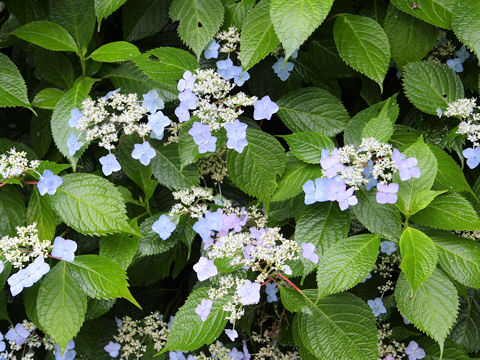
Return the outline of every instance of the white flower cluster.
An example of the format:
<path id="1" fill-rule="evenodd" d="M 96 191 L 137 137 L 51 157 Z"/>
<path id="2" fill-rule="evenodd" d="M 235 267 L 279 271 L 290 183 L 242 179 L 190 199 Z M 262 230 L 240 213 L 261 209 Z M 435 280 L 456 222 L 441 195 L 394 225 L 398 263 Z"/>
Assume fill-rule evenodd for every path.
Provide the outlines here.
<path id="1" fill-rule="evenodd" d="M 187 214 L 194 218 L 199 218 L 205 215 L 208 210 L 208 206 L 203 201 L 213 201 L 214 199 L 212 194 L 212 190 L 207 188 L 197 187 L 193 186 L 187 189 L 183 189 L 172 193 L 174 199 L 181 202 L 175 204 L 171 209 L 169 213 L 170 217 Z"/>
<path id="2" fill-rule="evenodd" d="M 228 30 L 219 32 L 216 37 L 218 40 L 223 41 L 219 50 L 220 52 L 229 54 L 233 52 L 237 52 L 238 47 L 240 43 L 240 33 L 234 26 L 228 28 Z"/>
<path id="3" fill-rule="evenodd" d="M 458 117 L 461 119 L 457 132 L 459 134 L 466 135 L 467 139 L 473 143 L 473 147 L 476 148 L 480 146 L 480 107 L 476 103 L 476 99 L 460 99 L 448 104 L 447 110 L 443 113 L 447 116 Z"/>
<path id="4" fill-rule="evenodd" d="M 140 105 L 137 94 L 121 94 L 118 92 L 112 92 L 111 96 L 100 97 L 96 101 L 88 98 L 82 102 L 82 116 L 75 127 L 83 133 L 86 141 L 90 141 L 100 139 L 99 146 L 109 150 L 113 150 L 118 139 L 119 132 L 123 129 L 125 135 L 130 135 L 136 132 L 140 137 L 144 137 L 151 132 L 151 127 L 146 123 L 142 123 L 139 121 L 147 115 L 148 109 Z"/>
<path id="5" fill-rule="evenodd" d="M 9 262 L 16 268 L 22 269 L 26 263 L 40 256 L 46 258 L 51 250 L 52 246 L 51 242 L 47 240 L 39 241 L 38 234 L 37 223 L 34 223 L 25 227 L 16 227 L 17 236 L 11 237 L 7 235 L 0 239 L 0 252 L 6 259 Z"/>
<path id="6" fill-rule="evenodd" d="M 238 293 L 238 289 L 245 284 L 246 280 L 242 278 L 236 277 L 230 274 L 222 276 L 218 279 L 218 285 L 210 287 L 208 294 L 210 299 L 213 300 L 223 298 L 228 295 L 232 295 L 231 299 L 223 305 L 223 310 L 230 314 L 225 318 L 231 322 L 229 323 L 235 324 L 236 320 L 239 320 L 244 314 L 244 307 L 241 303 L 241 299 Z"/>
<path id="7" fill-rule="evenodd" d="M 29 161 L 27 158 L 27 153 L 23 151 L 18 151 L 13 146 L 8 152 L 1 155 L 0 158 L 0 180 L 4 181 L 8 179 L 13 177 L 17 177 L 23 175 L 26 171 L 31 170 L 37 169 L 40 164 L 40 161 L 36 160 Z"/>
<path id="8" fill-rule="evenodd" d="M 118 333 L 114 336 L 114 340 L 121 345 L 121 358 L 125 360 L 130 359 L 141 359 L 146 351 L 147 350 L 146 341 L 147 339 L 151 339 L 155 350 L 158 351 L 162 350 L 166 342 L 168 334 L 168 324 L 163 321 L 162 315 L 157 312 L 155 312 L 139 320 L 134 320 L 126 315 L 119 323 Z"/>
<path id="9" fill-rule="evenodd" d="M 389 339 L 393 332 L 390 328 L 390 323 L 386 323 L 382 324 L 378 331 L 377 337 L 379 341 L 378 344 L 379 357 L 381 358 L 385 357 L 389 355 L 396 359 L 402 359 L 406 356 L 405 351 L 405 345 L 402 343 L 400 343 L 393 339 Z"/>
<path id="10" fill-rule="evenodd" d="M 252 106 L 257 99 L 255 96 L 250 97 L 242 92 L 232 95 L 228 95 L 235 85 L 229 81 L 224 79 L 212 69 L 197 70 L 193 93 L 197 96 L 197 109 L 193 111 L 193 115 L 197 116 L 201 123 L 208 125 L 211 131 L 218 130 L 227 123 L 233 123 L 243 113 L 242 106 Z"/>
<path id="11" fill-rule="evenodd" d="M 340 162 L 346 166 L 339 172 L 339 178 L 344 181 L 346 185 L 351 186 L 355 189 L 362 185 L 366 185 L 370 180 L 365 175 L 365 167 L 371 166 L 371 176 L 380 182 L 386 183 L 392 180 L 392 175 L 398 169 L 391 157 L 393 150 L 392 146 L 387 143 L 383 143 L 372 137 L 373 138 L 363 138 L 360 146 L 357 150 L 354 145 L 347 145 L 338 149 L 340 157 Z"/>
<path id="12" fill-rule="evenodd" d="M 453 102 L 449 103 L 445 112 L 445 115 L 454 117 L 457 116 L 461 118 L 465 118 L 470 117 L 477 108 L 476 99 L 471 99 L 463 98 L 465 99 L 460 99 Z"/>

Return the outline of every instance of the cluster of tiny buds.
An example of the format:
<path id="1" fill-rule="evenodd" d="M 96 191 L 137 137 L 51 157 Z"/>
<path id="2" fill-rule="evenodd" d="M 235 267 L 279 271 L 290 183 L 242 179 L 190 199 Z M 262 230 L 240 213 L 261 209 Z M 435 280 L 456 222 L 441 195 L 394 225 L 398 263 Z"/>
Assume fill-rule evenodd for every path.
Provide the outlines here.
<path id="1" fill-rule="evenodd" d="M 399 360 L 405 358 L 405 345 L 399 342 L 394 339 L 389 339 L 393 332 L 392 331 L 389 323 L 384 323 L 379 327 L 377 337 L 379 341 L 378 346 L 379 356 L 381 359 L 390 355 L 392 359 Z"/>
<path id="2" fill-rule="evenodd" d="M 213 180 L 218 183 L 223 183 L 224 177 L 228 176 L 228 172 L 226 164 L 226 147 L 221 147 L 218 151 L 200 159 L 198 163 L 199 175 L 204 181 L 208 176 Z"/>
<path id="3" fill-rule="evenodd" d="M 275 337 L 274 338 L 269 330 L 265 330 L 261 335 L 255 332 L 252 332 L 252 340 L 259 344 L 255 359 L 260 360 L 300 360 L 301 358 L 299 354 L 296 350 L 288 351 L 284 353 L 277 345 L 277 341 Z"/>
<path id="4" fill-rule="evenodd" d="M 15 147 L 12 147 L 8 152 L 1 155 L 0 158 L 0 181 L 4 181 L 11 178 L 20 176 L 24 175 L 27 171 L 32 170 L 36 170 L 40 164 L 40 161 L 36 160 L 29 161 L 27 158 L 27 153 L 24 151 L 17 151 Z"/>
<path id="5" fill-rule="evenodd" d="M 225 31 L 221 31 L 217 34 L 216 38 L 222 43 L 219 49 L 220 52 L 229 54 L 233 52 L 236 52 L 240 43 L 240 34 L 236 27 L 232 26 Z M 237 53 L 238 57 L 239 53 Z"/>
<path id="6" fill-rule="evenodd" d="M 447 33 L 442 30 L 438 32 L 437 40 L 437 44 L 435 48 L 431 52 L 426 59 L 428 61 L 442 62 L 443 59 L 449 57 L 456 52 L 456 46 L 451 40 L 447 38 Z"/>
<path id="7" fill-rule="evenodd" d="M 199 187 L 189 187 L 191 188 L 179 190 L 172 193 L 175 200 L 178 200 L 179 202 L 172 206 L 169 212 L 169 217 L 174 217 L 178 215 L 188 215 L 193 218 L 201 218 L 208 211 L 208 207 L 204 202 L 209 202 L 214 200 L 211 189 Z"/>
<path id="8" fill-rule="evenodd" d="M 6 235 L 0 239 L 0 245 L 1 253 L 9 263 L 10 262 L 14 268 L 22 269 L 25 265 L 25 264 L 40 256 L 46 258 L 52 248 L 51 242 L 47 240 L 39 240 L 38 235 L 37 222 L 22 228 L 18 226 L 16 228 L 17 235 L 13 237 Z"/>
<path id="9" fill-rule="evenodd" d="M 455 234 L 460 236 L 466 238 L 473 240 L 478 241 L 480 240 L 480 230 L 475 230 L 473 231 L 454 231 Z"/>

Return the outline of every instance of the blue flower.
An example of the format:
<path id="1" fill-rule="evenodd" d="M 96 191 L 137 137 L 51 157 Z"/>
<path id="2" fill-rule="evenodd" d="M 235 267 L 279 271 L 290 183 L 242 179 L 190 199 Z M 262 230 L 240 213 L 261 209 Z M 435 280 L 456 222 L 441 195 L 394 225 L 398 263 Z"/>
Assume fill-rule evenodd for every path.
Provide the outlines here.
<path id="1" fill-rule="evenodd" d="M 169 352 L 169 360 L 187 360 L 181 351 L 176 351 L 174 352 Z"/>
<path id="2" fill-rule="evenodd" d="M 163 138 L 164 134 L 164 129 L 171 124 L 171 120 L 160 111 L 157 111 L 156 113 L 149 115 L 148 116 L 148 123 L 157 139 L 161 140 Z"/>
<path id="3" fill-rule="evenodd" d="M 76 109 L 71 110 L 71 116 L 69 119 L 68 123 L 69 127 L 74 128 L 78 126 L 79 124 L 79 120 L 83 118 L 83 114 L 80 112 L 78 108 L 74 108 Z"/>
<path id="4" fill-rule="evenodd" d="M 222 212 L 220 208 L 215 212 L 206 212 L 204 216 L 198 219 L 198 220 L 193 226 L 193 230 L 197 232 L 201 237 L 203 241 L 210 237 L 212 230 L 219 231 L 222 229 Z"/>
<path id="5" fill-rule="evenodd" d="M 149 165 L 150 161 L 154 158 L 156 154 L 155 150 L 151 147 L 149 143 L 145 141 L 144 143 L 140 144 L 136 144 L 134 145 L 134 149 L 131 154 L 132 158 L 139 160 L 142 165 L 147 166 Z"/>
<path id="6" fill-rule="evenodd" d="M 305 199 L 304 201 L 307 206 L 316 202 L 322 202 L 327 201 L 327 193 L 330 187 L 330 182 L 334 180 L 327 178 L 318 178 L 314 180 L 308 180 L 303 186 L 303 190 L 305 193 Z"/>
<path id="7" fill-rule="evenodd" d="M 69 239 L 65 239 L 59 236 L 57 236 L 54 241 L 53 248 L 51 252 L 51 255 L 61 259 L 68 262 L 72 262 L 75 256 L 75 252 L 77 249 L 77 243 L 74 241 Z"/>
<path id="8" fill-rule="evenodd" d="M 112 91 L 107 92 L 107 94 L 102 98 L 106 100 L 107 100 L 112 96 L 118 93 L 122 89 L 118 88 Z"/>
<path id="9" fill-rule="evenodd" d="M 76 136 L 72 131 L 71 133 L 67 140 L 67 146 L 69 150 L 69 154 L 72 156 L 81 148 L 83 144 L 81 144 L 78 140 Z"/>
<path id="10" fill-rule="evenodd" d="M 195 109 L 197 106 L 197 101 L 198 99 L 196 95 L 189 89 L 187 89 L 182 92 L 179 93 L 178 97 L 180 101 L 180 103 L 186 107 L 191 110 Z"/>
<path id="11" fill-rule="evenodd" d="M 10 287 L 10 291 L 12 296 L 15 296 L 19 294 L 25 287 L 29 287 L 33 285 L 33 282 L 28 273 L 25 269 L 20 269 L 18 272 L 12 275 L 8 278 L 7 282 Z"/>
<path id="12" fill-rule="evenodd" d="M 362 280 L 361 283 L 365 283 L 367 280 L 372 278 L 372 274 L 370 273 L 365 277 L 366 278 Z"/>
<path id="13" fill-rule="evenodd" d="M 160 237 L 163 241 L 169 238 L 174 230 L 176 229 L 176 225 L 170 219 L 167 215 L 162 214 L 157 221 L 154 222 L 152 226 L 152 230 L 156 232 Z"/>
<path id="14" fill-rule="evenodd" d="M 104 350 L 108 353 L 110 357 L 114 358 L 118 356 L 121 348 L 121 346 L 119 343 L 115 343 L 111 341 L 104 347 Z"/>
<path id="15" fill-rule="evenodd" d="M 183 78 L 178 81 L 177 88 L 178 91 L 181 92 L 187 89 L 194 91 L 194 84 L 196 80 L 196 76 L 192 74 L 189 70 L 188 70 L 184 72 L 183 77 Z"/>
<path id="16" fill-rule="evenodd" d="M 443 112 L 441 108 L 439 106 L 436 110 L 436 112 L 439 118 L 441 118 L 443 114 Z"/>
<path id="17" fill-rule="evenodd" d="M 150 113 L 154 113 L 159 109 L 163 109 L 164 107 L 164 103 L 162 99 L 160 98 L 156 89 L 154 89 L 147 92 L 149 93 L 143 94 L 143 97 L 142 106 L 147 109 Z"/>
<path id="18" fill-rule="evenodd" d="M 55 360 L 74 360 L 76 356 L 75 345 L 73 340 L 70 340 L 67 344 L 66 346 L 63 355 L 61 352 L 60 346 L 56 343 Z"/>
<path id="19" fill-rule="evenodd" d="M 2 340 L 4 340 L 4 337 L 2 333 L 0 333 L 0 352 L 1 352 L 5 351 L 6 347 L 6 343 Z"/>
<path id="20" fill-rule="evenodd" d="M 355 195 L 353 195 L 354 190 L 353 187 L 346 189 L 346 184 L 342 181 L 334 180 L 330 182 L 329 187 L 327 194 L 327 199 L 330 201 L 338 201 L 339 206 L 342 211 L 346 209 L 350 206 L 354 206 L 359 202 Z"/>
<path id="21" fill-rule="evenodd" d="M 313 243 L 302 243 L 301 245 L 303 252 L 303 257 L 308 260 L 312 261 L 313 263 L 317 264 L 319 260 L 319 256 L 316 253 L 317 250 Z"/>
<path id="22" fill-rule="evenodd" d="M 370 307 L 372 310 L 375 316 L 376 317 L 377 317 L 381 314 L 383 314 L 387 312 L 386 308 L 385 307 L 381 298 L 378 297 L 373 300 L 368 300 L 367 302 Z"/>
<path id="23" fill-rule="evenodd" d="M 480 162 L 480 147 L 475 147 L 477 148 L 467 148 L 462 151 L 463 155 L 467 160 L 467 164 L 470 169 L 473 169 L 477 167 Z"/>
<path id="24" fill-rule="evenodd" d="M 246 81 L 250 79 L 250 75 L 247 71 L 243 71 L 243 68 L 240 74 L 238 74 L 234 75 L 233 79 L 235 84 L 238 86 L 243 86 Z"/>
<path id="25" fill-rule="evenodd" d="M 236 76 L 240 76 L 242 72 L 242 67 L 240 66 L 235 66 L 230 58 L 226 58 L 228 59 L 217 61 L 216 66 L 217 64 L 217 72 L 220 76 L 226 80 L 234 79 Z"/>
<path id="26" fill-rule="evenodd" d="M 378 182 L 377 179 L 374 178 L 372 174 L 373 170 L 373 165 L 374 165 L 372 160 L 371 159 L 368 163 L 368 164 L 367 168 L 366 166 L 363 172 L 366 180 L 367 180 L 366 186 L 366 190 L 369 191 L 371 188 L 376 186 Z"/>
<path id="27" fill-rule="evenodd" d="M 34 261 L 27 266 L 24 270 L 26 270 L 29 278 L 35 283 L 39 280 L 46 274 L 48 273 L 50 269 L 49 265 L 45 262 L 43 256 L 39 255 Z"/>
<path id="28" fill-rule="evenodd" d="M 62 184 L 63 180 L 60 176 L 56 175 L 54 175 L 52 171 L 48 170 L 44 170 L 43 174 L 41 175 L 37 184 L 37 188 L 41 196 L 45 195 L 47 192 L 50 196 L 55 194 L 58 187 Z"/>
<path id="29" fill-rule="evenodd" d="M 242 123 L 237 119 L 232 123 L 228 123 L 224 126 L 226 130 L 227 134 L 227 148 L 233 149 L 239 153 L 242 153 L 244 148 L 248 143 L 246 136 L 246 130 L 248 126 L 246 124 Z"/>
<path id="30" fill-rule="evenodd" d="M 458 50 L 455 52 L 456 56 L 464 61 L 470 58 L 470 54 L 466 48 L 467 47 L 463 46 Z"/>
<path id="31" fill-rule="evenodd" d="M 110 154 L 103 156 L 99 159 L 99 161 L 102 165 L 102 171 L 105 176 L 111 175 L 113 171 L 114 172 L 121 170 L 121 166 L 117 159 L 116 159 L 115 155 L 110 153 Z"/>
<path id="32" fill-rule="evenodd" d="M 463 65 L 464 60 L 460 58 L 454 58 L 456 59 L 451 59 L 447 60 L 447 65 L 456 72 L 459 73 L 463 72 Z"/>
<path id="33" fill-rule="evenodd" d="M 272 115 L 278 111 L 279 109 L 278 105 L 272 101 L 271 100 L 269 96 L 267 96 L 269 95 L 265 96 L 260 100 L 256 100 L 254 104 L 254 119 L 256 120 L 260 120 L 265 119 L 270 120 Z"/>
<path id="34" fill-rule="evenodd" d="M 205 59 L 219 58 L 218 57 L 218 49 L 220 48 L 220 44 L 218 43 L 214 40 L 212 40 L 204 51 L 204 55 Z"/>
<path id="35" fill-rule="evenodd" d="M 298 50 L 300 49 L 295 50 L 293 53 L 292 53 L 290 57 L 293 59 L 296 59 L 298 56 Z"/>
<path id="36" fill-rule="evenodd" d="M 423 359 L 426 355 L 425 351 L 421 348 L 419 346 L 415 341 L 411 341 L 405 349 L 405 354 L 409 356 L 409 360 L 414 360 Z"/>
<path id="37" fill-rule="evenodd" d="M 386 184 L 380 183 L 378 183 L 377 186 L 376 201 L 380 204 L 394 204 L 398 201 L 398 197 L 397 193 L 399 189 L 399 185 L 395 183 Z"/>
<path id="38" fill-rule="evenodd" d="M 380 251 L 390 256 L 391 254 L 397 250 L 397 247 L 395 243 L 391 241 L 382 241 L 380 244 Z"/>
<path id="39" fill-rule="evenodd" d="M 261 286 L 259 283 L 251 282 L 250 280 L 246 280 L 244 284 L 237 288 L 237 292 L 240 299 L 240 303 L 245 306 L 247 305 L 256 304 L 260 301 L 260 290 Z"/>
<path id="40" fill-rule="evenodd" d="M 335 148 L 331 153 L 329 149 L 322 149 L 321 154 L 321 161 L 320 161 L 323 172 L 327 178 L 334 178 L 340 171 L 344 169 L 344 165 L 341 162 L 339 150 Z"/>
<path id="41" fill-rule="evenodd" d="M 225 332 L 226 334 L 233 343 L 238 336 L 238 332 L 234 329 L 225 329 Z"/>
<path id="42" fill-rule="evenodd" d="M 274 283 L 267 283 L 266 286 L 267 302 L 271 303 L 274 302 L 278 301 L 277 292 L 277 285 Z"/>
<path id="43" fill-rule="evenodd" d="M 204 257 L 200 257 L 199 261 L 193 266 L 194 271 L 197 273 L 197 277 L 199 281 L 203 281 L 218 274 L 218 270 L 213 260 L 210 260 Z"/>
<path id="44" fill-rule="evenodd" d="M 418 161 L 415 157 L 411 157 L 407 159 L 405 155 L 400 152 L 395 148 L 392 153 L 391 157 L 398 169 L 400 178 L 403 181 L 409 180 L 411 178 L 419 178 L 421 173 L 420 168 L 416 166 L 418 165 Z"/>
<path id="45" fill-rule="evenodd" d="M 14 328 L 8 329 L 10 330 L 6 333 L 5 338 L 10 341 L 13 341 L 15 344 L 20 346 L 24 344 L 25 340 L 29 337 L 30 333 L 29 331 L 24 328 L 22 324 L 18 323 L 17 323 Z"/>
<path id="46" fill-rule="evenodd" d="M 294 65 L 292 62 L 288 62 L 284 63 L 285 62 L 285 58 L 284 57 L 280 57 L 277 61 L 272 67 L 274 71 L 277 75 L 282 81 L 286 81 L 289 77 L 290 73 L 293 69 Z"/>
<path id="47" fill-rule="evenodd" d="M 181 103 L 180 104 L 175 110 L 175 114 L 179 120 L 180 123 L 186 122 L 186 121 L 190 120 L 190 113 L 188 108 L 185 104 Z"/>
<path id="48" fill-rule="evenodd" d="M 202 124 L 199 122 L 194 122 L 192 128 L 188 132 L 193 138 L 198 148 L 199 153 L 214 152 L 216 149 L 216 144 L 217 138 L 211 135 L 210 129 L 208 125 Z"/>

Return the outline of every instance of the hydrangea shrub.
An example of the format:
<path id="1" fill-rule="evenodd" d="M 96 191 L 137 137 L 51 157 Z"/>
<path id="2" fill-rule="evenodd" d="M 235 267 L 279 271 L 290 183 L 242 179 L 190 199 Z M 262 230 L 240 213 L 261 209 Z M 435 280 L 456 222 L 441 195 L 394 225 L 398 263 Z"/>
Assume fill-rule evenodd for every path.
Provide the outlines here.
<path id="1" fill-rule="evenodd" d="M 375 0 L 6 0 L 1 3 L 0 103 L 3 125 L 0 134 L 0 359 L 158 359 L 199 360 L 208 359 L 463 360 L 480 358 L 480 181 L 480 105 L 476 104 L 479 91 L 480 3 L 476 0 L 445 1 Z"/>

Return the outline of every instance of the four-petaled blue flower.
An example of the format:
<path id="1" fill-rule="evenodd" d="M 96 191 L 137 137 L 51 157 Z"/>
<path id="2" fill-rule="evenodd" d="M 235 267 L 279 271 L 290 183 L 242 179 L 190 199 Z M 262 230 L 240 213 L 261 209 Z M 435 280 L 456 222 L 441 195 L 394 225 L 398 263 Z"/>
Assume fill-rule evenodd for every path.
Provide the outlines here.
<path id="1" fill-rule="evenodd" d="M 243 71 L 243 70 L 240 66 L 241 71 L 240 74 L 236 74 L 233 78 L 235 84 L 240 87 L 244 85 L 244 83 L 250 79 L 250 75 L 247 71 Z"/>
<path id="2" fill-rule="evenodd" d="M 162 111 L 157 111 L 156 113 L 149 115 L 148 116 L 148 124 L 152 130 L 154 136 L 151 137 L 153 137 L 160 140 L 163 138 L 164 134 L 164 129 L 171 124 L 171 120 L 168 117 L 164 115 Z"/>
<path id="3" fill-rule="evenodd" d="M 238 334 L 236 330 L 234 329 L 225 329 L 225 332 L 226 334 L 233 343 L 238 336 Z"/>
<path id="4" fill-rule="evenodd" d="M 212 40 L 207 46 L 207 47 L 204 51 L 204 55 L 205 59 L 219 58 L 218 57 L 218 49 L 220 48 L 220 44 L 218 43 L 214 40 Z"/>
<path id="5" fill-rule="evenodd" d="M 213 305 L 213 301 L 209 299 L 202 299 L 201 303 L 196 307 L 195 311 L 200 317 L 203 322 L 207 319 L 211 311 L 212 305 Z"/>
<path id="6" fill-rule="evenodd" d="M 148 166 L 151 160 L 155 157 L 156 153 L 155 151 L 147 141 L 143 142 L 145 143 L 139 144 L 135 144 L 133 150 L 131 154 L 132 158 L 139 160 L 142 165 L 147 166 Z"/>
<path id="7" fill-rule="evenodd" d="M 83 114 L 80 112 L 78 108 L 74 108 L 76 109 L 71 110 L 71 116 L 69 119 L 68 123 L 69 127 L 74 128 L 78 126 L 79 124 L 79 120 L 83 118 Z"/>
<path id="8" fill-rule="evenodd" d="M 308 180 L 303 186 L 303 190 L 305 193 L 305 199 L 304 201 L 307 206 L 316 202 L 322 202 L 327 201 L 327 194 L 330 187 L 330 183 L 334 180 L 327 178 L 318 178 L 314 180 Z"/>
<path id="9" fill-rule="evenodd" d="M 395 243 L 391 241 L 382 241 L 380 244 L 380 251 L 390 256 L 391 254 L 397 250 L 397 247 Z"/>
<path id="10" fill-rule="evenodd" d="M 374 178 L 372 173 L 373 171 L 373 167 L 374 165 L 372 160 L 371 159 L 368 163 L 368 164 L 367 168 L 366 166 L 363 172 L 366 180 L 367 180 L 366 187 L 366 189 L 368 192 L 371 188 L 376 186 L 378 182 L 377 179 Z"/>
<path id="11" fill-rule="evenodd" d="M 248 142 L 246 138 L 246 130 L 248 126 L 246 124 L 242 123 L 237 119 L 232 123 L 228 123 L 224 126 L 226 130 L 227 134 L 227 148 L 233 149 L 239 153 L 242 153 L 245 147 L 247 146 Z"/>
<path id="12" fill-rule="evenodd" d="M 197 105 L 197 101 L 198 99 L 196 95 L 189 89 L 187 89 L 182 92 L 179 93 L 178 97 L 180 101 L 181 105 L 182 104 L 190 110 L 196 109 Z"/>
<path id="13" fill-rule="evenodd" d="M 110 357 L 114 358 L 118 356 L 121 348 L 121 346 L 119 343 L 115 343 L 111 341 L 104 347 L 104 350 L 108 353 Z"/>
<path id="14" fill-rule="evenodd" d="M 301 245 L 303 252 L 303 257 L 308 260 L 312 261 L 313 263 L 317 264 L 319 260 L 319 256 L 316 253 L 317 250 L 314 244 L 312 243 L 302 243 Z"/>
<path id="15" fill-rule="evenodd" d="M 117 159 L 116 159 L 115 155 L 110 153 L 110 154 L 103 156 L 99 159 L 99 161 L 102 165 L 102 171 L 105 176 L 109 176 L 113 172 L 115 172 L 121 170 L 121 166 Z"/>
<path id="16" fill-rule="evenodd" d="M 329 149 L 321 149 L 321 159 L 320 163 L 324 173 L 326 177 L 331 178 L 335 177 L 340 171 L 344 169 L 344 165 L 341 162 L 340 154 L 338 149 L 335 147 L 331 153 Z"/>
<path id="17" fill-rule="evenodd" d="M 252 282 L 250 280 L 246 280 L 244 284 L 237 288 L 237 292 L 240 298 L 240 303 L 245 306 L 247 305 L 256 304 L 260 301 L 260 292 L 261 284 Z"/>
<path id="18" fill-rule="evenodd" d="M 463 72 L 463 66 L 464 60 L 460 58 L 454 58 L 456 59 L 451 59 L 447 60 L 447 63 L 448 67 L 449 67 L 456 72 L 459 73 Z"/>
<path id="19" fill-rule="evenodd" d="M 375 316 L 376 317 L 377 317 L 381 314 L 383 314 L 387 312 L 386 308 L 385 307 L 381 298 L 378 297 L 373 300 L 368 300 L 367 302 L 370 307 L 372 310 Z"/>
<path id="20" fill-rule="evenodd" d="M 392 153 L 391 157 L 398 169 L 400 178 L 403 181 L 409 180 L 411 178 L 420 178 L 420 169 L 421 168 L 417 167 L 418 161 L 415 157 L 411 157 L 407 159 L 406 156 L 396 149 L 394 149 Z"/>
<path id="21" fill-rule="evenodd" d="M 67 139 L 67 145 L 69 152 L 69 153 L 72 157 L 78 150 L 80 150 L 83 144 L 81 144 L 78 140 L 76 136 L 72 131 Z"/>
<path id="22" fill-rule="evenodd" d="M 271 303 L 274 302 L 278 301 L 277 292 L 277 285 L 274 283 L 267 283 L 266 286 L 267 302 Z"/>
<path id="23" fill-rule="evenodd" d="M 39 280 L 42 276 L 46 274 L 50 269 L 49 265 L 45 263 L 43 257 L 40 255 L 30 264 L 24 269 L 20 269 L 18 272 L 10 276 L 7 281 L 9 285 L 12 296 L 16 296 L 25 288 L 30 287 Z"/>
<path id="24" fill-rule="evenodd" d="M 197 232 L 201 236 L 202 240 L 205 240 L 211 236 L 211 230 L 220 231 L 222 228 L 222 211 L 223 210 L 219 209 L 215 212 L 209 212 L 211 211 L 206 212 L 204 216 L 199 218 L 197 222 L 193 226 L 193 230 Z"/>
<path id="25" fill-rule="evenodd" d="M 254 119 L 257 120 L 261 120 L 263 119 L 270 120 L 272 115 L 278 111 L 279 109 L 278 105 L 275 102 L 271 101 L 270 97 L 268 95 L 259 100 L 256 100 L 254 104 Z"/>
<path id="26" fill-rule="evenodd" d="M 156 89 L 153 89 L 148 92 L 149 93 L 143 94 L 143 97 L 142 106 L 147 109 L 150 113 L 154 113 L 159 109 L 163 109 L 164 107 L 164 103 L 162 99 L 160 98 Z"/>
<path id="27" fill-rule="evenodd" d="M 409 356 L 409 360 L 414 360 L 423 359 L 426 355 L 425 351 L 421 348 L 419 346 L 415 341 L 411 341 L 405 349 L 405 354 Z"/>
<path id="28" fill-rule="evenodd" d="M 55 360 L 74 360 L 76 356 L 75 345 L 73 340 L 70 340 L 67 344 L 66 346 L 63 355 L 61 352 L 60 346 L 56 343 Z"/>
<path id="29" fill-rule="evenodd" d="M 470 169 L 473 169 L 477 167 L 480 162 L 480 147 L 475 147 L 477 148 L 467 148 L 462 151 L 463 155 L 467 160 L 467 164 Z"/>
<path id="30" fill-rule="evenodd" d="M 282 81 L 286 81 L 289 77 L 290 73 L 293 69 L 294 65 L 292 62 L 285 62 L 285 58 L 284 57 L 280 57 L 277 61 L 272 67 L 274 71 L 277 75 Z"/>
<path id="31" fill-rule="evenodd" d="M 157 221 L 154 222 L 152 226 L 152 230 L 158 234 L 162 240 L 167 240 L 171 235 L 176 228 L 175 222 L 174 224 L 167 215 L 163 214 L 162 214 Z"/>
<path id="32" fill-rule="evenodd" d="M 174 352 L 169 352 L 169 360 L 187 360 L 181 351 L 176 351 Z"/>
<path id="33" fill-rule="evenodd" d="M 455 52 L 457 53 L 455 53 L 457 57 L 464 60 L 464 61 L 471 57 L 469 52 L 463 44 L 460 49 Z"/>
<path id="34" fill-rule="evenodd" d="M 399 189 L 399 185 L 395 183 L 386 184 L 380 183 L 378 183 L 377 186 L 376 201 L 380 204 L 395 204 L 397 201 L 398 197 L 397 193 Z"/>
<path id="35" fill-rule="evenodd" d="M 230 58 L 226 58 L 228 59 L 217 61 L 216 66 L 217 64 L 217 72 L 220 76 L 226 80 L 234 79 L 236 76 L 240 76 L 242 72 L 242 67 L 240 66 L 235 66 Z"/>
<path id="36" fill-rule="evenodd" d="M 29 331 L 25 329 L 23 325 L 21 323 L 17 323 L 14 328 L 8 329 L 10 330 L 6 333 L 5 338 L 9 341 L 13 341 L 15 344 L 20 346 L 24 344 L 25 340 L 29 337 L 30 333 Z"/>
<path id="37" fill-rule="evenodd" d="M 341 210 L 346 210 L 350 206 L 355 206 L 358 202 L 357 196 L 353 195 L 354 190 L 353 187 L 346 189 L 346 184 L 341 181 L 336 180 L 331 182 L 327 194 L 327 199 L 330 201 L 337 201 Z"/>
<path id="38" fill-rule="evenodd" d="M 47 192 L 50 196 L 55 194 L 58 187 L 63 183 L 63 179 L 59 176 L 58 175 L 54 175 L 52 171 L 48 170 L 44 170 L 43 174 L 41 175 L 37 184 L 37 188 L 41 196 L 45 195 Z"/>
<path id="39" fill-rule="evenodd" d="M 194 122 L 192 128 L 188 132 L 193 138 L 198 148 L 199 153 L 214 152 L 216 149 L 216 144 L 217 138 L 211 135 L 210 129 L 208 125 L 202 124 L 199 122 Z"/>
<path id="40" fill-rule="evenodd" d="M 200 257 L 199 261 L 193 266 L 194 271 L 198 274 L 197 275 L 199 281 L 203 281 L 218 274 L 218 270 L 213 260 L 210 260 L 204 257 Z"/>
<path id="41" fill-rule="evenodd" d="M 190 113 L 188 107 L 184 104 L 180 103 L 180 104 L 175 110 L 175 114 L 179 120 L 180 123 L 186 122 L 186 121 L 190 120 Z"/>
<path id="42" fill-rule="evenodd" d="M 77 249 L 77 243 L 74 241 L 69 239 L 65 239 L 59 236 L 57 236 L 54 241 L 53 249 L 52 250 L 51 255 L 61 259 L 68 262 L 72 262 L 75 257 L 75 252 Z"/>
<path id="43" fill-rule="evenodd" d="M 196 80 L 196 76 L 192 74 L 189 70 L 188 70 L 184 72 L 183 77 L 184 78 L 180 79 L 177 85 L 177 89 L 180 93 L 181 92 L 185 90 L 188 89 L 193 91 L 194 89 L 194 84 Z"/>

